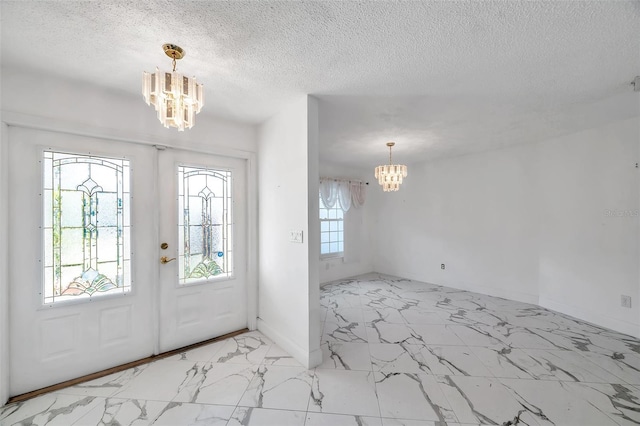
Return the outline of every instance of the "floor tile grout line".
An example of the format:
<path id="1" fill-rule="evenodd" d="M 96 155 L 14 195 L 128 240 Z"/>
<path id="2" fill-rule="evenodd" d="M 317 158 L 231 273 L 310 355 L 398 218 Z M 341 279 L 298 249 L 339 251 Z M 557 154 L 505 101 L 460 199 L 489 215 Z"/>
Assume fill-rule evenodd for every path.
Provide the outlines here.
<path id="1" fill-rule="evenodd" d="M 88 411 L 74 422 L 73 421 L 72 426 L 73 426 L 79 423 L 82 419 L 86 417 L 90 414 L 95 410 L 99 408 L 100 407 L 94 407 Z M 107 401 L 106 403 L 107 399 L 106 397 L 95 397 L 97 398 L 95 399 L 100 398 L 104 399 L 105 406 L 106 408 Z"/>
<path id="2" fill-rule="evenodd" d="M 365 328 L 365 333 L 367 333 L 367 349 L 369 357 L 369 363 L 371 367 L 371 371 L 370 374 L 373 380 L 375 396 L 376 396 L 376 401 L 378 409 L 378 415 L 381 419 L 382 413 L 378 389 L 378 385 L 376 380 L 376 376 L 373 367 L 373 358 L 371 354 L 371 343 L 368 334 L 368 332 Z M 361 303 L 360 307 L 362 316 L 364 321 L 364 312 L 362 312 L 364 309 L 362 302 L 362 290 L 360 292 L 361 297 L 360 299 Z M 360 291 L 363 288 L 358 284 Z"/>
<path id="3" fill-rule="evenodd" d="M 307 401 L 307 405 L 305 415 L 304 425 L 306 426 L 306 425 L 308 418 L 309 409 L 313 395 L 313 388 L 314 382 L 316 379 L 316 371 L 317 367 L 313 368 L 312 379 L 309 397 Z"/>

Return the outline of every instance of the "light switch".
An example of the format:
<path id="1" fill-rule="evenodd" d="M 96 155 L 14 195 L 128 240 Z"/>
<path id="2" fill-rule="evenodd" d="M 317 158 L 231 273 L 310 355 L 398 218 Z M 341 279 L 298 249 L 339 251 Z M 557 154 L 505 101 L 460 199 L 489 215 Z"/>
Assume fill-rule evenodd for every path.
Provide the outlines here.
<path id="1" fill-rule="evenodd" d="M 290 231 L 290 242 L 299 243 L 303 243 L 303 231 L 301 230 L 297 231 Z"/>

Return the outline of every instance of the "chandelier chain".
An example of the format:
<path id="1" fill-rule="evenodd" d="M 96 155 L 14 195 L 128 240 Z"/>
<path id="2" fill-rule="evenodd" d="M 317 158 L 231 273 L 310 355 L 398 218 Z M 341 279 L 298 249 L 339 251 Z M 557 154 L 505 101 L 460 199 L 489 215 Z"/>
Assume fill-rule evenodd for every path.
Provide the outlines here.
<path id="1" fill-rule="evenodd" d="M 175 52 L 172 56 L 173 59 L 172 60 L 173 72 L 177 71 L 176 70 L 176 66 L 177 60 L 176 62 L 176 57 Z"/>

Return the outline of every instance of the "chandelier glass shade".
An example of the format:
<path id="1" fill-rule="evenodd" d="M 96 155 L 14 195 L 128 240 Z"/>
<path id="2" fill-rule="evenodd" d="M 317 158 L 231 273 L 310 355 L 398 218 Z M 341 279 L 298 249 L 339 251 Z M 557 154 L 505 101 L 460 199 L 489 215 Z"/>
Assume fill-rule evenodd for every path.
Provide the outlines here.
<path id="1" fill-rule="evenodd" d="M 187 77 L 176 71 L 176 61 L 182 58 L 185 53 L 178 45 L 166 44 L 162 46 L 166 54 L 173 59 L 173 72 L 165 72 L 158 69 L 153 73 L 143 72 L 143 78 L 142 93 L 147 104 L 154 106 L 159 120 L 166 128 L 174 127 L 181 131 L 187 128 L 192 128 L 195 123 L 195 115 L 200 112 L 204 104 L 203 85 L 197 82 L 195 77 Z"/>
<path id="2" fill-rule="evenodd" d="M 382 186 L 384 192 L 398 191 L 404 179 L 407 175 L 407 165 L 402 165 L 392 164 L 391 148 L 396 144 L 393 142 L 388 142 L 387 145 L 389 148 L 389 164 L 377 166 L 375 169 L 375 178 L 378 179 L 378 183 Z"/>

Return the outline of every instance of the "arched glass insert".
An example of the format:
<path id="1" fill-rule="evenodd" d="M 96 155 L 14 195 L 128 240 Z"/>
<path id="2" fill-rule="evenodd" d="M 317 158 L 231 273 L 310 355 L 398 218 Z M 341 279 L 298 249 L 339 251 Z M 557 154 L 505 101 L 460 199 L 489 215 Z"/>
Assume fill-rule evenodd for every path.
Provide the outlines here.
<path id="1" fill-rule="evenodd" d="M 179 221 L 178 225 L 179 243 L 179 284 L 187 284 L 217 278 L 230 278 L 233 274 L 233 258 L 232 235 L 233 229 L 231 171 L 185 166 L 178 166 L 179 195 Z"/>
<path id="2" fill-rule="evenodd" d="M 45 151 L 43 161 L 43 201 L 44 259 L 43 302 L 47 304 L 68 300 L 88 299 L 102 295 L 127 292 L 131 290 L 130 257 L 129 160 Z"/>

